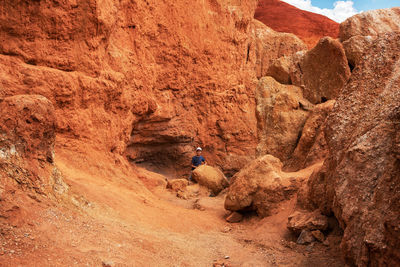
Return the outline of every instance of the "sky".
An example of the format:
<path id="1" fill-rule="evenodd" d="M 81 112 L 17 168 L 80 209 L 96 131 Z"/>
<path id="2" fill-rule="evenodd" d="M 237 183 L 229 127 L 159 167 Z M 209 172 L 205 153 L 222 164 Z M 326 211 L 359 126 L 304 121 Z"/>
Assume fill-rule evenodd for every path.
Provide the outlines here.
<path id="1" fill-rule="evenodd" d="M 339 23 L 342 22 L 349 17 L 361 12 L 376 9 L 388 8 L 393 7 L 400 7 L 400 0 L 351 0 L 353 1 L 345 0 L 340 1 L 336 0 L 282 0 L 288 3 L 301 9 L 320 14 L 324 15 Z"/>

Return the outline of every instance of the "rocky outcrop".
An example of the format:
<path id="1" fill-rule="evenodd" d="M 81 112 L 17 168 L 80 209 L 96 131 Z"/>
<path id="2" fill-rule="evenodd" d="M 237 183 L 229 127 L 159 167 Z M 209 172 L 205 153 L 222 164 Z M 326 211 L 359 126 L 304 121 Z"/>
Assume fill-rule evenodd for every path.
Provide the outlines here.
<path id="1" fill-rule="evenodd" d="M 274 80 L 272 77 L 263 77 L 259 82 L 256 93 L 258 129 L 259 143 L 257 150 L 258 155 L 270 154 L 284 161 L 288 159 L 295 149 L 300 135 L 307 118 L 312 105 L 302 97 L 302 88 L 291 85 L 283 85 Z"/>
<path id="2" fill-rule="evenodd" d="M 70 145 L 70 140 L 82 142 L 98 151 L 126 156 L 132 163 L 141 163 L 162 172 L 176 174 L 175 170 L 188 172 L 190 168 L 190 158 L 193 148 L 199 145 L 204 146 L 208 162 L 230 167 L 225 171 L 233 172 L 242 166 L 235 166 L 234 162 L 246 162 L 254 157 L 257 142 L 254 93 L 255 87 L 255 62 L 250 60 L 247 55 L 253 53 L 251 26 L 257 1 L 230 1 L 224 0 L 163 3 L 159 1 L 136 2 L 124 1 L 47 1 L 45 5 L 40 1 L 30 1 L 20 5 L 11 0 L 2 1 L 2 9 L 7 10 L 0 19 L 0 58 L 1 84 L 0 97 L 22 94 L 41 94 L 53 103 L 57 120 L 56 127 L 57 139 L 56 150 Z M 77 145 L 70 148 L 78 151 L 81 147 Z"/>
<path id="3" fill-rule="evenodd" d="M 327 214 L 334 214 L 344 231 L 341 246 L 347 259 L 352 263 L 358 266 L 395 266 L 400 260 L 399 248 L 400 242 L 399 222 L 400 218 L 400 174 L 399 147 L 400 113 L 400 33 L 389 33 L 378 38 L 364 55 L 363 59 L 355 70 L 348 85 L 344 88 L 327 120 L 325 135 L 330 153 L 321 171 L 311 176 L 309 183 L 310 188 L 307 195 L 309 202 Z"/>
<path id="4" fill-rule="evenodd" d="M 218 195 L 221 191 L 227 187 L 228 187 L 229 183 L 225 176 L 219 169 L 206 165 L 202 165 L 198 167 L 192 172 L 192 178 L 202 186 L 203 186 L 209 189 L 214 195 Z"/>
<path id="5" fill-rule="evenodd" d="M 390 32 L 400 31 L 400 7 L 395 8 L 376 10 L 361 13 L 349 18 L 340 25 L 340 39 L 344 46 L 349 63 L 352 67 L 356 67 L 362 59 L 364 53 L 369 50 L 369 48 L 374 40 L 380 35 Z"/>
<path id="6" fill-rule="evenodd" d="M 266 76 L 269 68 L 273 61 L 284 56 L 289 56 L 299 51 L 306 50 L 307 48 L 305 44 L 296 36 L 292 34 L 286 33 L 281 33 L 277 32 L 266 26 L 262 23 L 256 20 L 252 22 L 253 41 L 249 48 L 253 51 L 254 55 L 251 57 L 255 57 L 255 62 L 256 74 L 258 78 Z"/>
<path id="7" fill-rule="evenodd" d="M 270 155 L 266 155 L 255 160 L 245 167 L 232 178 L 225 201 L 225 209 L 233 211 L 245 211 L 251 210 L 256 211 L 258 215 L 262 217 L 269 216 L 275 213 L 280 203 L 291 198 L 301 185 L 302 183 L 310 174 L 309 172 L 297 173 L 288 173 L 282 172 L 282 162 L 277 158 Z"/>
<path id="8" fill-rule="evenodd" d="M 310 49 L 315 46 L 322 37 L 329 36 L 333 38 L 337 38 L 339 34 L 339 24 L 324 16 L 299 9 L 280 0 L 260 0 L 254 17 L 259 20 L 276 31 L 281 32 L 293 33 L 305 42 Z"/>

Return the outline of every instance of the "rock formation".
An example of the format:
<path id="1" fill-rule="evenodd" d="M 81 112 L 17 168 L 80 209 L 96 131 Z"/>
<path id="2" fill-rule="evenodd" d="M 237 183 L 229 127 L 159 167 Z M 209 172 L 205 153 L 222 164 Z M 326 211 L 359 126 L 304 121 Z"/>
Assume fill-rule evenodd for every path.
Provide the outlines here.
<path id="1" fill-rule="evenodd" d="M 303 203 L 310 203 L 326 214 L 334 214 L 343 230 L 344 234 L 341 245 L 347 259 L 357 266 L 395 266 L 400 260 L 399 248 L 400 242 L 399 222 L 400 218 L 399 186 L 400 182 L 399 140 L 400 124 L 400 33 L 387 33 L 376 40 L 365 54 L 352 76 L 349 83 L 342 91 L 333 110 L 328 117 L 325 129 L 325 136 L 329 150 L 329 156 L 320 172 L 314 173 L 309 180 L 308 200 Z"/>
<path id="2" fill-rule="evenodd" d="M 301 10 L 280 0 L 260 0 L 255 14 L 255 18 L 276 31 L 283 32 L 292 33 L 296 35 L 306 43 L 310 49 L 315 46 L 322 37 L 329 36 L 333 38 L 337 38 L 339 34 L 339 24 L 324 16 L 317 14 Z"/>
<path id="3" fill-rule="evenodd" d="M 324 103 L 316 105 L 315 106 L 307 119 L 305 124 L 301 132 L 301 136 L 294 151 L 290 157 L 289 161 L 286 164 L 286 169 L 293 170 L 297 170 L 305 168 L 325 159 L 328 155 L 328 150 L 324 134 L 324 128 L 326 123 L 326 119 L 332 110 L 335 102 L 333 99 Z"/>
<path id="4" fill-rule="evenodd" d="M 267 75 L 271 76 L 281 83 L 286 84 L 292 84 L 301 87 L 305 98 L 314 104 L 317 104 L 328 100 L 335 99 L 338 95 L 340 91 L 347 82 L 351 74 L 345 52 L 342 45 L 339 41 L 327 37 L 321 39 L 317 45 L 312 49 L 308 51 L 300 51 L 291 55 L 277 59 L 270 64 Z"/>
<path id="5" fill-rule="evenodd" d="M 347 82 L 351 74 L 347 59 L 343 48 L 340 42 L 327 37 L 320 40 L 317 46 L 308 52 L 301 51 L 288 56 L 284 56 L 273 61 L 266 73 L 274 78 L 266 77 L 260 79 L 256 93 L 258 137 L 259 141 L 257 148 L 257 155 L 270 154 L 280 159 L 287 165 L 291 165 L 297 170 L 304 166 L 308 166 L 325 158 L 326 154 L 323 136 L 319 136 L 320 128 L 332 107 L 333 103 L 320 106 L 315 110 L 305 132 L 308 137 L 304 136 L 301 145 L 299 142 L 302 136 L 304 126 L 314 104 L 323 103 L 337 97 L 340 91 Z M 303 160 L 302 166 L 294 166 Z M 299 145 L 294 155 L 295 148 Z"/>
<path id="6" fill-rule="evenodd" d="M 310 175 L 310 170 L 302 173 L 286 173 L 281 170 L 283 165 L 279 159 L 270 155 L 266 155 L 253 161 L 234 176 L 231 181 L 225 201 L 225 209 L 233 211 L 256 211 L 258 215 L 262 217 L 269 216 L 275 213 L 280 203 L 291 198 L 301 185 L 304 180 Z"/>
<path id="7" fill-rule="evenodd" d="M 288 159 L 295 149 L 300 135 L 312 105 L 302 97 L 302 88 L 291 85 L 283 85 L 274 80 L 272 77 L 265 77 L 260 80 L 256 93 L 258 129 L 259 143 L 256 152 L 260 155 L 270 154 L 284 161 Z"/>
<path id="8" fill-rule="evenodd" d="M 253 51 L 255 59 L 256 74 L 258 78 L 260 78 L 266 75 L 269 68 L 273 61 L 284 56 L 289 56 L 299 51 L 306 50 L 307 48 L 306 46 L 299 38 L 292 34 L 286 33 L 281 33 L 277 32 L 266 26 L 262 23 L 256 20 L 254 20 L 252 24 L 253 41 L 248 48 Z M 252 56 L 250 53 L 250 57 Z"/>

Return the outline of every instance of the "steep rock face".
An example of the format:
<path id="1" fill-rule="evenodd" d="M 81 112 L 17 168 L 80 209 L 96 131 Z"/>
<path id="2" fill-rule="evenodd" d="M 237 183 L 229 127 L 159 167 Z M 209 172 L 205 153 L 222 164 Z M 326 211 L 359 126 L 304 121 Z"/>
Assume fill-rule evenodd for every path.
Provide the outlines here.
<path id="1" fill-rule="evenodd" d="M 371 44 L 378 36 L 388 32 L 400 31 L 400 7 L 395 8 L 376 10 L 361 13 L 349 18 L 340 25 L 340 39 L 345 49 L 349 64 L 355 67 L 362 59 L 364 52 L 368 51 Z"/>
<path id="2" fill-rule="evenodd" d="M 399 227 L 400 217 L 400 161 L 399 157 L 400 103 L 400 33 L 389 33 L 377 39 L 365 54 L 359 66 L 354 72 L 349 83 L 344 89 L 327 121 L 325 134 L 329 150 L 329 157 L 325 162 L 321 171 L 311 176 L 309 183 L 310 189 L 308 195 L 310 202 L 327 214 L 334 213 L 344 231 L 342 242 L 342 247 L 347 259 L 359 266 L 395 266 L 400 260 L 399 248 L 400 242 L 400 231 Z"/>
<path id="3" fill-rule="evenodd" d="M 156 169 L 168 169 L 171 173 L 185 168 L 189 171 L 191 149 L 198 145 L 204 146 L 208 161 L 235 170 L 255 153 L 256 137 L 255 103 L 254 98 L 255 61 L 249 59 L 250 32 L 256 1 L 237 1 L 219 0 L 164 3 L 155 0 L 143 2 L 121 1 L 31 1 L 22 3 L 8 0 L 1 2 L 1 10 L 8 10 L 0 17 L 0 69 L 3 74 L 0 78 L 0 97 L 22 94 L 41 94 L 54 104 L 57 121 L 56 129 L 59 146 L 68 145 L 71 139 L 82 141 L 98 150 L 126 155 L 132 162 L 146 162 Z"/>
<path id="4" fill-rule="evenodd" d="M 270 154 L 285 162 L 291 155 L 295 149 L 300 135 L 307 118 L 312 105 L 302 97 L 302 88 L 291 85 L 283 85 L 274 80 L 272 77 L 264 77 L 259 82 L 256 93 L 258 129 L 259 143 L 257 147 L 257 151 L 258 155 Z"/>
<path id="5" fill-rule="evenodd" d="M 273 61 L 284 56 L 289 56 L 299 51 L 306 50 L 307 48 L 305 44 L 296 36 L 292 34 L 286 33 L 280 33 L 273 30 L 257 20 L 254 20 L 252 24 L 253 42 L 249 47 L 255 54 L 255 59 L 256 73 L 258 78 L 265 77 L 270 66 Z"/>
<path id="6" fill-rule="evenodd" d="M 339 34 L 339 25 L 337 22 L 333 21 L 328 18 L 321 15 L 301 10 L 280 0 L 260 0 L 254 17 L 259 20 L 276 31 L 281 32 L 293 33 L 303 40 L 307 44 L 308 48 L 314 47 L 322 37 L 329 36 L 333 38 L 337 38 Z"/>

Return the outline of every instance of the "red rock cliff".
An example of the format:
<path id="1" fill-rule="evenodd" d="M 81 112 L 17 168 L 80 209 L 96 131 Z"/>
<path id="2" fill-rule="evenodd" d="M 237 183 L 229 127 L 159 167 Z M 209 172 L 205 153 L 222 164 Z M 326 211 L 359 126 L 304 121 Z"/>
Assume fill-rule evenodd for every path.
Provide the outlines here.
<path id="1" fill-rule="evenodd" d="M 276 31 L 292 33 L 296 35 L 300 38 L 311 48 L 317 44 L 320 38 L 327 36 L 335 38 L 339 37 L 339 24 L 324 16 L 310 12 L 301 10 L 280 0 L 260 0 L 254 17 L 259 20 Z"/>
<path id="2" fill-rule="evenodd" d="M 250 27 L 257 1 L 229 1 L 225 0 L 162 2 L 153 0 L 147 1 L 83 1 L 69 0 L 60 2 L 55 0 L 20 2 L 8 0 L 1 2 L 0 25 L 0 98 L 21 94 L 36 94 L 44 96 L 53 103 L 57 120 L 56 127 L 57 141 L 55 146 L 79 149 L 79 141 L 97 150 L 125 154 L 132 162 L 147 162 L 157 169 L 183 169 L 188 166 L 194 146 L 203 146 L 209 162 L 225 166 L 227 171 L 234 170 L 254 153 L 256 145 L 256 129 L 254 87 L 255 72 L 253 63 L 249 59 Z"/>

